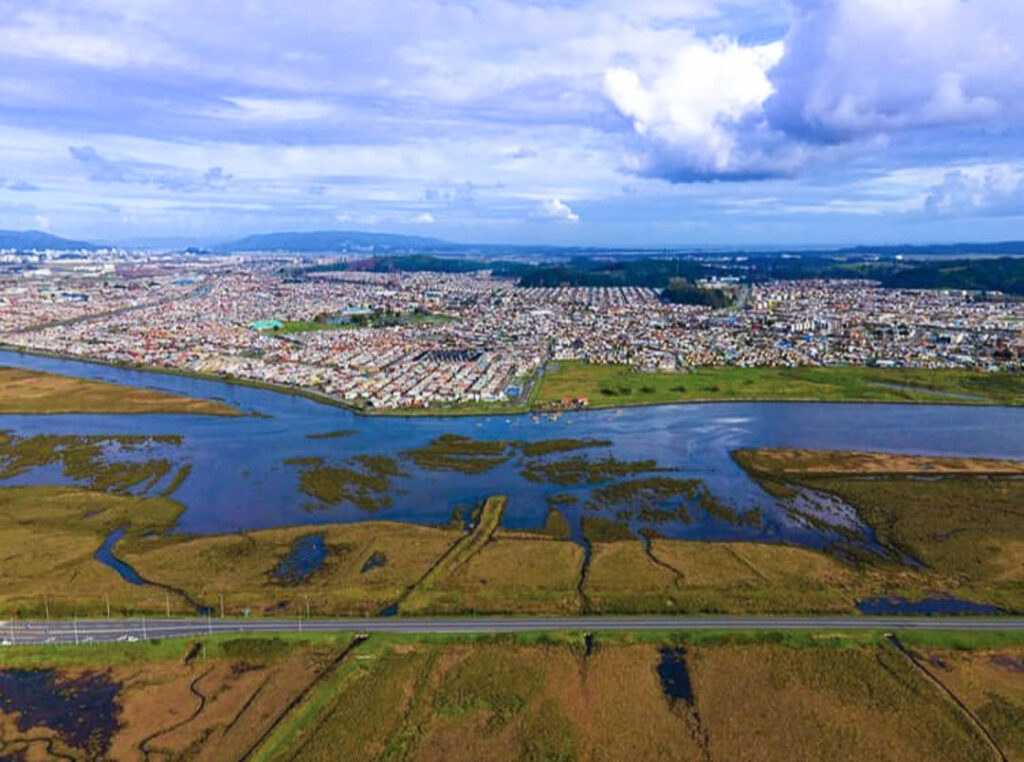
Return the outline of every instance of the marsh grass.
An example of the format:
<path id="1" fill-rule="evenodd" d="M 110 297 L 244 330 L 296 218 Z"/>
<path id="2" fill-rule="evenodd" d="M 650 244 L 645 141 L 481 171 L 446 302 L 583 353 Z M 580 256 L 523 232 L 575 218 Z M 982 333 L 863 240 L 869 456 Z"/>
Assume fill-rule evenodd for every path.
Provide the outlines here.
<path id="1" fill-rule="evenodd" d="M 115 414 L 163 413 L 239 416 L 242 412 L 222 402 L 187 397 L 160 391 L 8 367 L 0 367 L 0 414 L 61 414 L 70 413 Z"/>

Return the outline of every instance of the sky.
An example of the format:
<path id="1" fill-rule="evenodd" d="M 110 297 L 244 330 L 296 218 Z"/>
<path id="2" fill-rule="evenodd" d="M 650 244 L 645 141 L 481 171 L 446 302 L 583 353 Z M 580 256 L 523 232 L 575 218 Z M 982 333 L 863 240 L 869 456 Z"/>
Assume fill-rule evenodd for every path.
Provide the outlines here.
<path id="1" fill-rule="evenodd" d="M 340 229 L 408 233 L 464 242 L 606 246 L 798 246 L 1024 239 L 1024 7 L 1022 0 L 479 0 L 0 0 L 0 229 L 40 229 L 104 243 L 211 242 L 263 231 Z"/>

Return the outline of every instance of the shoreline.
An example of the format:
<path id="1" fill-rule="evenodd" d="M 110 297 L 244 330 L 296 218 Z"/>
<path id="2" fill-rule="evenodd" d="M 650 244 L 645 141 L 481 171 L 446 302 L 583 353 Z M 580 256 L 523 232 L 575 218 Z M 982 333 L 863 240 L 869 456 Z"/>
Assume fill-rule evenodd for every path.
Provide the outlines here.
<path id="1" fill-rule="evenodd" d="M 799 398 L 782 399 L 766 397 L 732 398 L 698 398 L 663 401 L 644 401 L 624 402 L 612 405 L 595 405 L 579 408 L 547 408 L 534 406 L 511 408 L 506 411 L 483 412 L 470 409 L 394 408 L 361 408 L 321 392 L 306 388 L 187 370 L 145 365 L 137 365 L 11 345 L 0 341 L 0 350 L 25 355 L 60 360 L 85 363 L 123 370 L 162 374 L 264 390 L 291 396 L 303 397 L 312 401 L 342 409 L 361 416 L 383 418 L 410 418 L 490 417 L 557 414 L 621 410 L 639 408 L 681 405 L 744 404 L 749 403 L 855 405 L 900 405 L 1015 409 L 1024 407 L 1024 399 L 1018 404 L 968 400 L 878 400 Z M 243 411 L 240 415 L 260 415 Z"/>

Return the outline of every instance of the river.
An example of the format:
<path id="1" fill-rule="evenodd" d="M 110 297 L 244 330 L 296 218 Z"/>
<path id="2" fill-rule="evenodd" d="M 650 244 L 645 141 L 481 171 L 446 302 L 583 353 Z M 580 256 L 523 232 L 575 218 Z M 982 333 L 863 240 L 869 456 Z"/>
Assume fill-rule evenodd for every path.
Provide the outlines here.
<path id="1" fill-rule="evenodd" d="M 176 434 L 185 437 L 181 446 L 159 446 L 156 451 L 178 464 L 191 463 L 192 472 L 173 496 L 187 507 L 177 528 L 180 532 L 213 533 L 281 526 L 384 518 L 425 523 L 448 523 L 454 508 L 499 493 L 511 496 L 503 525 L 514 529 L 543 525 L 549 494 L 567 492 L 566 488 L 529 481 L 521 475 L 521 458 L 514 458 L 490 472 L 475 475 L 421 469 L 403 460 L 405 475 L 393 481 L 393 507 L 370 514 L 350 504 L 311 508 L 310 499 L 299 491 L 299 468 L 285 463 L 286 459 L 318 457 L 337 464 L 357 454 L 396 455 L 450 432 L 478 439 L 503 439 L 527 442 L 553 438 L 610 439 L 612 445 L 597 452 L 625 460 L 656 459 L 659 465 L 677 470 L 673 477 L 702 480 L 717 499 L 738 510 L 761 509 L 763 520 L 756 526 L 738 526 L 710 516 L 656 526 L 664 536 L 703 539 L 762 539 L 820 547 L 825 540 L 815 531 L 798 524 L 733 462 L 729 452 L 740 447 L 796 447 L 1024 459 L 1024 409 L 974 406 L 807 403 L 724 403 L 684 404 L 569 413 L 559 416 L 423 417 L 365 416 L 296 396 L 221 382 L 0 351 L 0 364 L 162 390 L 203 398 L 221 399 L 252 415 L 234 418 L 190 415 L 0 415 L 0 429 L 24 437 L 40 434 Z M 49 466 L 6 481 L 5 485 L 61 481 L 59 470 Z M 591 487 L 569 489 L 581 499 L 564 512 L 575 527 Z M 351 429 L 351 436 L 313 440 L 307 435 Z"/>

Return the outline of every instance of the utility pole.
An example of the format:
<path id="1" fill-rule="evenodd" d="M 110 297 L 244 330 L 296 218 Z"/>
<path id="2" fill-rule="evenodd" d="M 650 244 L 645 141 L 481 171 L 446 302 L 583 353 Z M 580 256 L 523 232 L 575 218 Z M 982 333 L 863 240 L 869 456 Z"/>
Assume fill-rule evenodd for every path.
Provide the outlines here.
<path id="1" fill-rule="evenodd" d="M 73 618 L 74 638 L 76 647 L 80 644 L 77 623 L 77 614 Z"/>
<path id="2" fill-rule="evenodd" d="M 145 614 L 142 617 L 142 631 L 144 640 L 148 640 Z"/>
<path id="3" fill-rule="evenodd" d="M 111 617 L 110 603 L 109 594 L 105 594 L 106 611 L 108 621 Z"/>
<path id="4" fill-rule="evenodd" d="M 170 619 L 170 614 L 169 593 L 165 593 L 165 602 L 166 614 L 166 618 Z"/>
<path id="5" fill-rule="evenodd" d="M 44 594 L 44 605 L 46 624 L 46 633 L 48 639 L 50 636 L 50 616 L 48 604 L 48 596 Z"/>
<path id="6" fill-rule="evenodd" d="M 212 636 L 212 612 L 207 608 L 208 630 L 208 634 Z"/>
<path id="7" fill-rule="evenodd" d="M 306 616 L 307 620 L 310 619 L 310 606 L 308 593 L 304 595 L 305 600 L 306 610 Z"/>
<path id="8" fill-rule="evenodd" d="M 223 594 L 219 594 L 220 606 L 220 616 L 222 620 L 224 617 L 224 598 Z"/>

